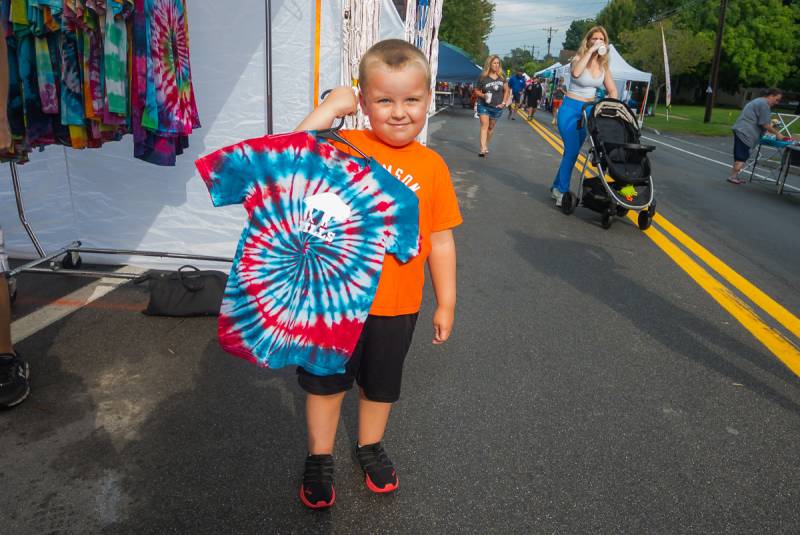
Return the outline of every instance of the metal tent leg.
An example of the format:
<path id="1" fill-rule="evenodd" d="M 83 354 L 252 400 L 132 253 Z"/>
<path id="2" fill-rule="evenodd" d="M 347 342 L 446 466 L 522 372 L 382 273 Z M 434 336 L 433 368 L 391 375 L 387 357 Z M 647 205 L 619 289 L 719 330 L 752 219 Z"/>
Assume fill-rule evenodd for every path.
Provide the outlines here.
<path id="1" fill-rule="evenodd" d="M 137 279 L 139 273 L 111 273 L 107 271 L 81 270 L 80 253 L 90 254 L 140 256 L 228 263 L 232 262 L 232 258 L 204 255 L 198 255 L 169 252 L 111 249 L 83 247 L 81 241 L 75 241 L 48 255 L 44 251 L 32 228 L 27 221 L 16 164 L 11 161 L 10 166 L 13 186 L 19 219 L 39 255 L 38 259 L 28 262 L 4 274 L 9 278 L 24 272 L 45 273 L 57 273 L 65 275 L 107 277 L 130 279 Z M 57 259 L 63 256 L 64 260 L 59 263 Z M 49 263 L 48 267 L 39 267 Z"/>
<path id="2" fill-rule="evenodd" d="M 17 208 L 19 220 L 28 235 L 40 258 L 44 258 L 46 255 L 33 230 L 28 223 L 25 214 L 24 207 L 17 169 L 16 162 L 10 162 L 10 167 L 13 187 Z"/>

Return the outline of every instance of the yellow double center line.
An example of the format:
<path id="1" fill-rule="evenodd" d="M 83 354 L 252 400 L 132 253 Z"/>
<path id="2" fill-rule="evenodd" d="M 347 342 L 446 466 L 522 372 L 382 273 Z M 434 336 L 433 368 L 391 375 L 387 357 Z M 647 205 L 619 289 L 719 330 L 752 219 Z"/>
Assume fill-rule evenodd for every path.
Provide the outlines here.
<path id="1" fill-rule="evenodd" d="M 652 227 L 643 232 L 702 288 L 794 373 L 800 377 L 800 350 L 782 334 L 765 323 L 755 311 L 668 238 L 665 232 L 701 260 L 711 269 L 794 335 L 800 339 L 800 319 L 716 257 L 659 213 L 652 219 L 664 232 Z M 563 143 L 560 138 L 534 120 L 527 122 L 539 135 L 559 153 L 563 154 Z M 583 168 L 585 157 L 580 154 L 576 166 L 579 170 Z M 594 167 L 589 163 L 586 168 L 595 171 Z M 628 217 L 635 222 L 634 215 L 630 212 Z"/>

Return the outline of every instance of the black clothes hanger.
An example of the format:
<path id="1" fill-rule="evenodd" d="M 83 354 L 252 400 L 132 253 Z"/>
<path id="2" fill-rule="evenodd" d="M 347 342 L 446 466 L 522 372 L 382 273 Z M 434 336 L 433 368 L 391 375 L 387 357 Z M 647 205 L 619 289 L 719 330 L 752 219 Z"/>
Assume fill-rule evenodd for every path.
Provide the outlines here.
<path id="1" fill-rule="evenodd" d="M 351 148 L 366 160 L 370 160 L 371 158 L 354 145 L 339 135 L 339 131 L 345 123 L 344 117 L 341 117 L 338 124 L 328 129 L 317 131 L 316 135 L 320 138 L 335 141 L 343 144 Z M 331 88 L 321 94 L 320 99 L 321 101 L 331 92 Z"/>

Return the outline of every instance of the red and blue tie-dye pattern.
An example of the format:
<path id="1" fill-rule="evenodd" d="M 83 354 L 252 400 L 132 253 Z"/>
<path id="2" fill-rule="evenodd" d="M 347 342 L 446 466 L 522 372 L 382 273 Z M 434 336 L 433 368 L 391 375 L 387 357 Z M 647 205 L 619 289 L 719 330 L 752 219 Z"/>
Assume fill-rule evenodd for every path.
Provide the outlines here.
<path id="1" fill-rule="evenodd" d="M 239 240 L 219 319 L 219 337 L 224 350 L 271 369 L 296 364 L 317 375 L 341 374 L 356 344 L 376 292 L 385 252 L 393 253 L 402 263 L 419 254 L 418 197 L 374 160 L 367 161 L 350 156 L 304 131 L 245 141 L 217 151 L 195 162 L 209 189 L 215 206 L 243 203 L 250 219 Z"/>

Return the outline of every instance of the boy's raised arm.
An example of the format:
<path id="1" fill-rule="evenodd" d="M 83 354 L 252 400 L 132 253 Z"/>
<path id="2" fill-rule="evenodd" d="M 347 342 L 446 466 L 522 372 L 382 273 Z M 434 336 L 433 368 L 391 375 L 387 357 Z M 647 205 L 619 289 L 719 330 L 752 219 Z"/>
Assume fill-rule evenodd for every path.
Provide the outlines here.
<path id="1" fill-rule="evenodd" d="M 322 103 L 307 116 L 295 129 L 295 131 L 320 130 L 330 128 L 336 118 L 354 114 L 357 110 L 357 99 L 352 89 L 345 86 L 341 86 L 332 90 Z"/>
<path id="2" fill-rule="evenodd" d="M 456 250 L 452 230 L 433 232 L 431 236 L 431 251 L 428 259 L 428 263 L 437 303 L 437 307 L 433 319 L 434 333 L 433 344 L 443 344 L 449 337 L 452 330 L 456 300 Z"/>

